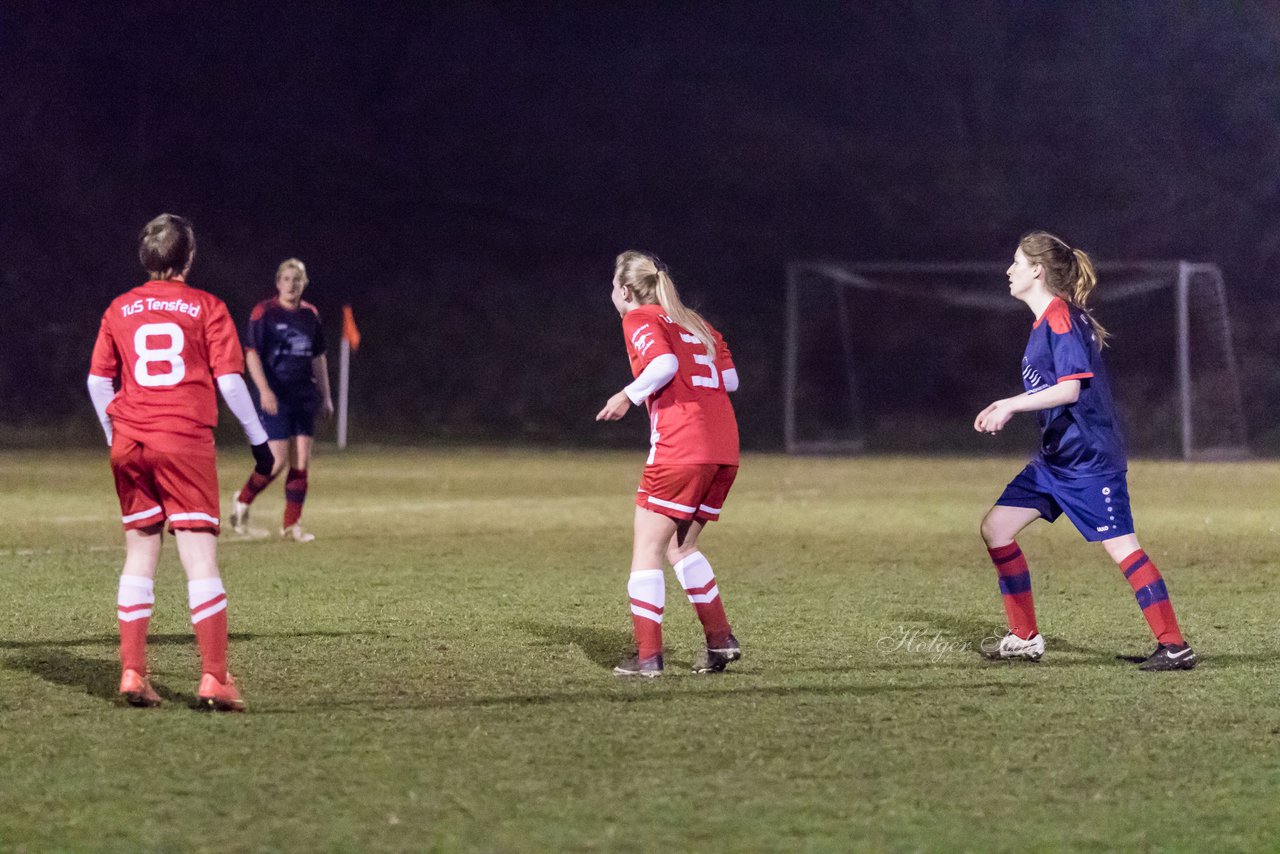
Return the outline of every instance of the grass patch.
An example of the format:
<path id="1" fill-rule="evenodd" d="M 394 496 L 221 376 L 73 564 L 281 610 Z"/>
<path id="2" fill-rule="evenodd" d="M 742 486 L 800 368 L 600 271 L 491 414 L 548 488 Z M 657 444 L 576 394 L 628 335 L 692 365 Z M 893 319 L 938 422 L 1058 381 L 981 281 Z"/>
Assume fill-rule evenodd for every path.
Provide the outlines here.
<path id="1" fill-rule="evenodd" d="M 224 542 L 220 555 L 230 600 L 231 661 L 250 708 L 244 717 L 192 712 L 197 667 L 180 568 L 171 547 L 162 558 L 150 661 L 166 705 L 153 711 L 118 707 L 114 594 L 123 549 L 105 454 L 0 453 L 0 571 L 6 607 L 0 647 L 0 846 L 7 849 L 454 850 L 790 850 L 1269 849 L 1280 826 L 1280 723 L 1275 684 L 1280 464 L 1135 463 L 1129 478 L 1142 543 L 1164 572 L 1184 630 L 1204 660 L 1194 673 L 1144 674 L 1115 656 L 1145 653 L 1154 645 L 1126 584 L 1099 546 L 1086 545 L 1065 521 L 1023 535 L 1049 651 L 1039 665 L 984 662 L 975 648 L 1003 624 L 994 575 L 976 532 L 977 521 L 1022 460 L 746 458 L 724 516 L 703 538 L 746 658 L 728 674 L 703 678 L 686 672 L 701 638 L 691 609 L 668 572 L 668 675 L 636 685 L 608 674 L 630 642 L 625 590 L 632 502 L 642 454 L 410 450 L 319 455 L 305 517 L 316 543 Z M 254 525 L 274 527 L 284 501 L 277 485 L 254 505 Z M 249 473 L 248 453 L 223 453 L 224 494 Z"/>

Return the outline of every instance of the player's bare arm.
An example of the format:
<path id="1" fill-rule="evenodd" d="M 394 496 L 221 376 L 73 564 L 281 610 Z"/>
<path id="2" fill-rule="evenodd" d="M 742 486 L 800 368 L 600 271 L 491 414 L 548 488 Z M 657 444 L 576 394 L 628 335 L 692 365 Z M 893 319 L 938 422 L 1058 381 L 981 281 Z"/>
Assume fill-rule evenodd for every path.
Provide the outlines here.
<path id="1" fill-rule="evenodd" d="M 321 411 L 327 417 L 332 416 L 335 410 L 332 398 L 326 356 L 322 354 L 312 359 L 312 369 L 314 378 L 321 397 Z"/>
<path id="2" fill-rule="evenodd" d="M 245 352 L 245 361 L 247 369 L 259 392 L 259 398 L 263 411 L 273 415 L 278 413 L 278 401 L 267 380 L 261 359 L 256 350 L 248 347 Z"/>
<path id="3" fill-rule="evenodd" d="M 1081 380 L 1067 380 L 1051 387 L 1035 393 L 1023 393 L 1016 396 L 995 401 L 982 410 L 975 419 L 974 429 L 979 432 L 994 434 L 1001 431 L 1015 413 L 1036 411 L 1073 404 L 1078 400 L 1081 388 Z"/>

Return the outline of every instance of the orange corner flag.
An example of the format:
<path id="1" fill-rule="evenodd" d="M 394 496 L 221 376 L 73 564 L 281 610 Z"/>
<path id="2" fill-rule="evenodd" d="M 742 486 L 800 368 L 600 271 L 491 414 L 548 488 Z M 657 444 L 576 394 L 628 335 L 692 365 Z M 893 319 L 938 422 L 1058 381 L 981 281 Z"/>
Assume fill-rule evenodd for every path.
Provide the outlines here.
<path id="1" fill-rule="evenodd" d="M 361 335 L 355 322 L 352 310 L 350 305 L 344 305 L 342 310 L 343 312 L 343 337 L 348 343 L 352 351 L 357 351 L 359 347 L 361 339 Z"/>

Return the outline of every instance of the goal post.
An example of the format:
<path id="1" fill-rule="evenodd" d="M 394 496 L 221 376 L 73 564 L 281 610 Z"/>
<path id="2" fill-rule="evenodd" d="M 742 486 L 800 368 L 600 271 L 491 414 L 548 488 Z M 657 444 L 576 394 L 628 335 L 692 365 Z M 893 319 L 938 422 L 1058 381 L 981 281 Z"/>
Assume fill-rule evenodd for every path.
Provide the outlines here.
<path id="1" fill-rule="evenodd" d="M 991 400 L 1020 390 L 1018 366 L 1027 335 L 1026 306 L 1007 295 L 1004 266 L 990 263 L 850 263 L 816 260 L 791 262 L 787 267 L 784 385 L 784 440 L 788 453 L 931 452 L 993 450 L 969 426 L 978 409 Z M 1100 283 L 1092 307 L 1113 336 L 1107 355 L 1108 368 L 1132 454 L 1237 460 L 1247 455 L 1243 401 L 1222 274 L 1217 265 L 1175 260 L 1097 264 Z M 1012 432 L 1031 432 L 1024 419 Z"/>

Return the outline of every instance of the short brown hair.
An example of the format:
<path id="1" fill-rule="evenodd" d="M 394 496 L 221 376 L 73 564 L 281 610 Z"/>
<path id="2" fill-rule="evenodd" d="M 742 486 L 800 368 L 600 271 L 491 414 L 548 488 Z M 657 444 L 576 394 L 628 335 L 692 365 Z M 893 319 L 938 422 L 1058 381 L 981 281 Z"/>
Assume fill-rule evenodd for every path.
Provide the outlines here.
<path id="1" fill-rule="evenodd" d="M 158 279 L 185 273 L 191 264 L 196 248 L 194 233 L 191 223 L 183 217 L 166 213 L 158 216 L 145 225 L 139 237 L 139 260 L 148 274 Z"/>

